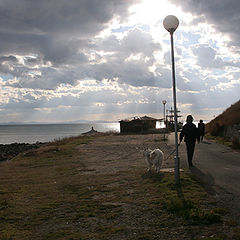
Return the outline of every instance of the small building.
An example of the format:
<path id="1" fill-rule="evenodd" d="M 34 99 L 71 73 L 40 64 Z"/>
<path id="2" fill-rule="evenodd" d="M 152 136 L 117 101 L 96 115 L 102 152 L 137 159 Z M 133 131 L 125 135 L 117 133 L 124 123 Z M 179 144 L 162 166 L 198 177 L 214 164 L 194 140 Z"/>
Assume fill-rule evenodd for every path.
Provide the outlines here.
<path id="1" fill-rule="evenodd" d="M 130 132 L 135 133 L 139 133 L 150 130 L 151 129 L 156 129 L 156 122 L 161 120 L 150 117 L 146 116 L 143 117 L 136 117 L 119 121 L 120 125 L 120 132 L 122 133 L 126 133 Z"/>

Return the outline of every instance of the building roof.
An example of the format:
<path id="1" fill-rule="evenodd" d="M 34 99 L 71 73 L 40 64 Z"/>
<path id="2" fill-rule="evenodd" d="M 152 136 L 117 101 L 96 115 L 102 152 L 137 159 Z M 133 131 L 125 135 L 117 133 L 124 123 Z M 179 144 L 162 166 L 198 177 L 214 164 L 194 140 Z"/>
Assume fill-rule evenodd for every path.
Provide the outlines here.
<path id="1" fill-rule="evenodd" d="M 138 121 L 140 120 L 141 121 L 159 121 L 162 119 L 158 119 L 147 116 L 139 117 L 140 116 L 136 116 L 134 117 L 133 117 L 126 119 L 118 121 L 120 122 L 127 122 L 139 120 Z"/>

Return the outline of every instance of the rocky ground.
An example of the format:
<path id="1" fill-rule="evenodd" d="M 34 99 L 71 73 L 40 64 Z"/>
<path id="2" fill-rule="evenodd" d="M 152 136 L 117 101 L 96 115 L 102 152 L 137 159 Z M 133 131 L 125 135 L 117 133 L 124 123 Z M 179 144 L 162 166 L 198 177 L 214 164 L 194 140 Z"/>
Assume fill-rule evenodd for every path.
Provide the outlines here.
<path id="1" fill-rule="evenodd" d="M 24 152 L 29 150 L 38 148 L 44 144 L 45 143 L 38 142 L 33 144 L 24 143 L 20 143 L 4 144 L 0 144 L 0 161 L 4 161 L 9 160 L 18 155 L 19 153 Z"/>

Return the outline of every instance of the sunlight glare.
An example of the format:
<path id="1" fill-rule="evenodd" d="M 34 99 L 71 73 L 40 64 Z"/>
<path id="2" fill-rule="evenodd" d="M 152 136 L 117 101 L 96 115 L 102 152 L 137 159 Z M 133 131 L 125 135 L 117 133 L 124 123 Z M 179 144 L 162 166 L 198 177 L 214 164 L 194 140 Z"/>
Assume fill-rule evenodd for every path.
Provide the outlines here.
<path id="1" fill-rule="evenodd" d="M 167 35 L 167 31 L 164 28 L 162 23 L 164 18 L 168 15 L 174 15 L 179 19 L 180 23 L 180 29 L 182 26 L 182 21 L 186 24 L 190 23 L 193 19 L 193 16 L 189 13 L 185 13 L 181 10 L 180 6 L 177 6 L 170 3 L 166 0 L 141 0 L 143 1 L 139 4 L 135 5 L 130 8 L 131 16 L 129 20 L 128 24 L 134 26 L 138 26 L 142 29 L 142 26 L 146 26 L 150 28 L 147 31 L 151 33 L 152 37 L 157 41 L 159 41 L 159 36 L 166 35 Z M 145 28 L 144 31 L 146 31 Z"/>
<path id="2" fill-rule="evenodd" d="M 182 14 L 183 14 L 180 8 L 170 3 L 166 0 L 160 0 L 162 1 L 156 0 L 143 0 L 141 4 L 135 5 L 129 9 L 132 14 L 131 21 L 147 24 L 154 24 L 168 15 L 175 15 L 179 17 L 177 18 L 181 18 Z"/>

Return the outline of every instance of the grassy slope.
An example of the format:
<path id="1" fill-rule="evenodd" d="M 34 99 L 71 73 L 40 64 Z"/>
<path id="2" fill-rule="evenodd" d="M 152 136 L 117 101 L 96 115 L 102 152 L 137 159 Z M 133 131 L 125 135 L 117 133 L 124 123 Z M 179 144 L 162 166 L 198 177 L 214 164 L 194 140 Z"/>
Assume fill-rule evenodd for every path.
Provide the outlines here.
<path id="1" fill-rule="evenodd" d="M 236 149 L 240 149 L 240 143 L 238 139 L 237 138 L 233 139 L 232 140 L 225 136 L 224 135 L 224 130 L 229 126 L 236 124 L 240 124 L 240 99 L 239 101 L 232 105 L 221 114 L 214 119 L 206 125 L 206 130 L 208 137 L 213 139 L 220 143 L 233 148 Z"/>
<path id="2" fill-rule="evenodd" d="M 92 144 L 96 140 L 92 137 L 81 137 L 68 140 L 56 142 L 25 154 L 19 156 L 11 161 L 0 163 L 0 239 L 15 239 L 19 240 L 38 239 L 132 239 L 231 239 L 240 239 L 237 226 L 229 226 L 236 224 L 225 219 L 226 210 L 218 208 L 216 204 L 207 194 L 198 182 L 184 172 L 181 177 L 181 185 L 175 187 L 173 175 L 169 173 L 153 174 L 155 173 L 144 174 L 141 168 L 121 170 L 117 175 L 111 173 L 95 175 L 88 169 L 83 170 L 79 175 L 79 169 L 84 169 L 84 163 L 87 159 L 84 152 L 79 151 L 78 146 L 84 144 Z M 115 136 L 108 136 L 109 139 Z"/>
<path id="3" fill-rule="evenodd" d="M 239 101 L 232 105 L 221 114 L 207 124 L 206 129 L 208 133 L 212 135 L 217 136 L 219 132 L 224 127 L 230 126 L 234 124 L 239 124 L 240 122 L 240 99 Z"/>

